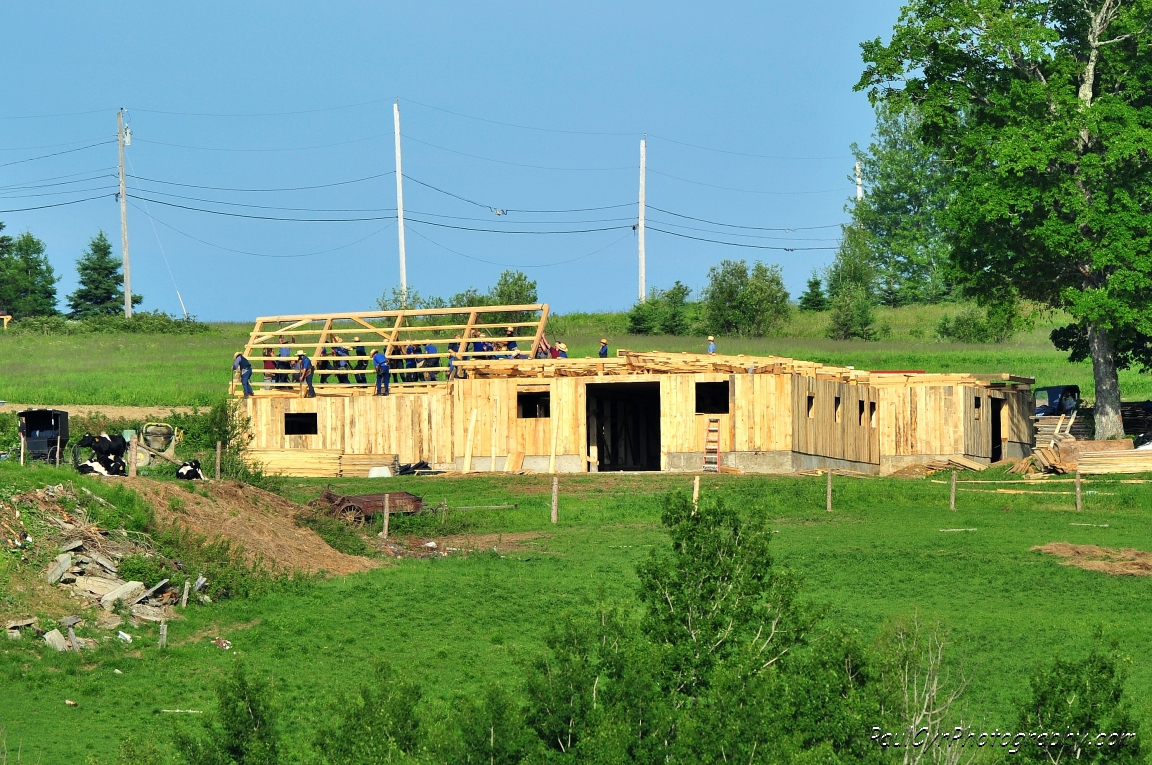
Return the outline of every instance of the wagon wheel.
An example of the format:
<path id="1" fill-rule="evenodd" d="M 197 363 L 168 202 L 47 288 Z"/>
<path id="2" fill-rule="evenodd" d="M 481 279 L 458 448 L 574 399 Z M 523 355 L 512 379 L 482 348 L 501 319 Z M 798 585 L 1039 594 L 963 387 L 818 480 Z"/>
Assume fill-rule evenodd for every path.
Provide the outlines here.
<path id="1" fill-rule="evenodd" d="M 363 527 L 365 520 L 363 508 L 358 505 L 352 504 L 347 504 L 340 509 L 338 518 L 348 524 L 357 527 Z"/>

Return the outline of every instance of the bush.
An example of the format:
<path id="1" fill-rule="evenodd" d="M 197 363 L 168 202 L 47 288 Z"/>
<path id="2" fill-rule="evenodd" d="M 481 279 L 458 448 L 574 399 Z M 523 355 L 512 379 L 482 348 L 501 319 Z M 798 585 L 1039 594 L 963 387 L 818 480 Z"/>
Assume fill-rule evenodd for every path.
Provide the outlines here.
<path id="1" fill-rule="evenodd" d="M 207 735 L 202 738 L 181 730 L 176 737 L 176 748 L 187 765 L 279 765 L 280 738 L 269 683 L 249 678 L 238 661 L 230 677 L 220 681 L 216 686 L 217 708 L 214 714 L 206 715 L 202 723 Z"/>
<path id="2" fill-rule="evenodd" d="M 873 303 L 865 288 L 859 285 L 850 285 L 841 289 L 831 301 L 828 335 L 831 339 L 840 340 L 856 339 L 871 340 L 875 339 L 876 333 L 872 326 L 874 322 Z"/>
<path id="3" fill-rule="evenodd" d="M 370 553 L 370 548 L 360 535 L 341 520 L 333 517 L 306 513 L 299 513 L 296 518 L 296 524 L 312 529 L 332 548 L 350 555 L 365 556 Z"/>
<path id="4" fill-rule="evenodd" d="M 174 574 L 174 570 L 168 570 L 163 559 L 155 557 L 149 557 L 139 554 L 133 554 L 124 558 L 120 563 L 119 570 L 120 578 L 126 581 L 141 581 L 149 588 L 165 578 L 171 578 Z"/>
<path id="5" fill-rule="evenodd" d="M 705 324 L 708 331 L 717 334 L 737 335 L 759 337 L 769 335 L 787 320 L 792 310 L 779 266 L 767 266 L 757 261 L 750 272 L 745 261 L 724 261 L 709 270 L 709 285 L 705 288 L 703 302 Z"/>
<path id="6" fill-rule="evenodd" d="M 946 315 L 941 318 L 936 328 L 936 335 L 940 340 L 967 343 L 1003 343 L 1017 333 L 1030 327 L 1033 320 L 1030 312 L 1015 300 L 1006 300 L 984 310 L 974 306 L 967 307 L 954 317 Z"/>
<path id="7" fill-rule="evenodd" d="M 331 708 L 329 718 L 333 722 L 321 723 L 313 742 L 321 761 L 327 765 L 371 765 L 405 760 L 404 755 L 415 755 L 422 734 L 415 708 L 423 696 L 419 686 L 398 676 L 389 663 L 376 664 L 372 681 L 363 683 L 356 694 L 343 698 Z"/>
<path id="8" fill-rule="evenodd" d="M 12 322 L 9 328 L 14 334 L 28 334 L 61 336 L 91 334 L 157 334 L 188 335 L 205 334 L 211 331 L 210 326 L 193 318 L 184 319 L 173 317 L 158 310 L 149 312 L 136 312 L 130 319 L 120 315 L 93 316 L 73 322 L 61 316 L 39 316 L 20 319 Z"/>
<path id="9" fill-rule="evenodd" d="M 693 307 L 688 301 L 691 290 L 677 280 L 669 290 L 663 290 L 653 287 L 646 301 L 636 303 L 628 314 L 628 333 L 640 335 L 684 335 L 690 332 L 690 312 Z"/>

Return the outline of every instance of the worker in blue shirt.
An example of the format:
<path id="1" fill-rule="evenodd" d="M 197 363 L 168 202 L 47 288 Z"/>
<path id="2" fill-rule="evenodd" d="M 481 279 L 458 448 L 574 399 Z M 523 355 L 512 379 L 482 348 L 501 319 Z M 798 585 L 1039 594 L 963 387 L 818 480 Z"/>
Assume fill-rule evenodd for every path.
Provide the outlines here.
<path id="1" fill-rule="evenodd" d="M 713 335 L 707 337 L 708 342 L 707 353 L 710 355 L 714 355 L 716 351 L 716 348 Z"/>
<path id="2" fill-rule="evenodd" d="M 367 354 L 365 348 L 361 343 L 360 337 L 357 336 L 352 338 L 356 344 L 354 348 L 354 354 L 358 359 L 355 363 L 355 370 L 367 370 L 367 359 L 366 361 Z M 355 375 L 355 381 L 359 386 L 367 385 L 366 374 L 360 373 Z"/>
<path id="3" fill-rule="evenodd" d="M 252 365 L 242 352 L 236 352 L 234 355 L 234 361 L 232 367 L 234 371 L 239 370 L 240 374 L 240 378 L 243 388 L 245 398 L 250 397 L 254 394 L 250 384 L 252 373 Z"/>
<path id="4" fill-rule="evenodd" d="M 568 358 L 568 350 L 566 344 L 561 343 L 557 346 L 558 350 L 558 354 L 557 358 Z"/>
<path id="5" fill-rule="evenodd" d="M 607 358 L 609 349 L 608 346 L 608 340 L 605 338 L 601 338 L 598 353 L 598 358 Z"/>
<path id="6" fill-rule="evenodd" d="M 506 331 L 507 342 L 506 340 L 506 347 L 509 352 L 508 357 L 514 359 L 521 357 L 518 352 L 518 344 L 515 338 L 515 328 L 507 326 Z"/>
<path id="7" fill-rule="evenodd" d="M 297 359 L 296 366 L 298 374 L 298 379 L 302 386 L 306 385 L 308 390 L 304 397 L 315 397 L 316 394 L 313 385 L 314 366 L 310 358 L 306 355 L 304 350 L 297 351 Z"/>
<path id="8" fill-rule="evenodd" d="M 376 390 L 375 395 L 381 395 L 381 388 L 383 385 L 383 395 L 389 395 L 389 384 L 390 374 L 389 361 L 384 352 L 373 349 L 371 358 L 376 375 Z"/>
<path id="9" fill-rule="evenodd" d="M 440 360 L 438 356 L 431 356 L 424 360 L 422 366 L 432 371 L 425 372 L 425 381 L 432 382 L 438 380 Z M 424 348 L 425 354 L 438 354 L 438 348 L 433 344 L 429 343 Z"/>

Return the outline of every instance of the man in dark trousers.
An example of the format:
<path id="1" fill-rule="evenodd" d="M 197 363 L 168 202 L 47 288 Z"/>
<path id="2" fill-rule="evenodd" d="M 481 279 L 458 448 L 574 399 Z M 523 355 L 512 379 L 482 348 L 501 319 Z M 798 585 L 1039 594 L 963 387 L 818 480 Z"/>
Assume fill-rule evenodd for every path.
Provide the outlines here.
<path id="1" fill-rule="evenodd" d="M 361 343 L 360 337 L 357 336 L 352 338 L 355 344 L 354 348 L 354 354 L 358 359 L 355 363 L 355 370 L 366 370 L 368 363 L 365 348 Z M 367 384 L 366 374 L 360 373 L 355 375 L 355 383 L 362 386 Z"/>
<path id="2" fill-rule="evenodd" d="M 316 395 L 313 385 L 314 364 L 302 349 L 297 352 L 297 358 L 296 367 L 299 381 L 302 387 L 306 385 L 308 390 L 304 397 L 315 397 Z"/>
<path id="3" fill-rule="evenodd" d="M 242 352 L 237 352 L 234 354 L 233 371 L 239 370 L 245 398 L 253 396 L 253 391 L 250 382 L 252 374 L 252 365 Z"/>
<path id="4" fill-rule="evenodd" d="M 390 374 L 389 361 L 386 354 L 373 348 L 371 358 L 376 375 L 376 390 L 375 395 L 389 395 L 389 384 Z M 383 387 L 383 394 L 381 394 L 381 387 Z"/>
<path id="5" fill-rule="evenodd" d="M 608 340 L 605 338 L 601 338 L 600 345 L 598 353 L 598 357 L 603 359 L 608 357 Z"/>

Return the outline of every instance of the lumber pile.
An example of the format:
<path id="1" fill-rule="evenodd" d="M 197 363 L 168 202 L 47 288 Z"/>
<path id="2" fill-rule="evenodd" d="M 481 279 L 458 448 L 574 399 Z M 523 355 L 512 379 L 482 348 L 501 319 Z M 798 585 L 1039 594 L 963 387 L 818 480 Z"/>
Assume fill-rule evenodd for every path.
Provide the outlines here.
<path id="1" fill-rule="evenodd" d="M 1088 452 L 1081 455 L 1078 468 L 1082 474 L 1115 474 L 1152 472 L 1152 450 L 1143 450 L 1125 450 L 1102 452 Z"/>
<path id="2" fill-rule="evenodd" d="M 1031 458 L 1040 471 L 1061 474 L 1067 472 L 1067 468 L 1060 460 L 1059 453 L 1056 449 L 1047 447 L 1039 447 L 1035 449 Z"/>
<path id="3" fill-rule="evenodd" d="M 1094 435 L 1094 422 L 1090 411 L 1086 413 L 1082 408 L 1070 415 L 1061 415 L 1041 416 L 1035 418 L 1035 442 L 1039 445 L 1048 446 L 1054 441 L 1058 442 L 1064 440 L 1091 440 Z"/>
<path id="4" fill-rule="evenodd" d="M 264 449 L 251 449 L 245 454 L 250 462 L 259 463 L 264 471 L 294 477 L 317 478 L 366 477 L 371 467 L 390 467 L 394 476 L 399 470 L 399 455 L 367 455 L 347 454 L 340 450 Z"/>
<path id="5" fill-rule="evenodd" d="M 1069 439 L 1058 442 L 1056 450 L 1060 460 L 1066 467 L 1073 468 L 1077 465 L 1082 454 L 1110 451 L 1131 451 L 1134 447 L 1131 439 L 1120 439 L 1103 441 L 1089 440 L 1075 440 Z"/>
<path id="6" fill-rule="evenodd" d="M 979 472 L 985 470 L 988 466 L 984 464 L 959 455 L 952 455 L 945 458 L 931 460 L 927 463 L 927 467 L 933 471 L 959 469 L 975 471 Z"/>
<path id="7" fill-rule="evenodd" d="M 1008 469 L 1007 473 L 1028 476 L 1044 473 L 1038 467 L 1034 456 L 1028 456 L 1016 462 Z"/>

